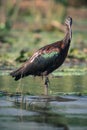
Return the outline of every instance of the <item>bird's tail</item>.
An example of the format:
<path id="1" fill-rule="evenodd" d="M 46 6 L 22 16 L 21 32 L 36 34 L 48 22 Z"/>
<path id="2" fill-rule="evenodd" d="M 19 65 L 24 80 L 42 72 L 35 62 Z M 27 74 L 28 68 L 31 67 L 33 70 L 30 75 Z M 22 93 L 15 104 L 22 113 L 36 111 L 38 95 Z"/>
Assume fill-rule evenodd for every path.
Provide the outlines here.
<path id="1" fill-rule="evenodd" d="M 23 67 L 20 68 L 10 73 L 11 76 L 15 78 L 16 81 L 19 80 L 19 79 L 24 77 L 23 71 Z"/>

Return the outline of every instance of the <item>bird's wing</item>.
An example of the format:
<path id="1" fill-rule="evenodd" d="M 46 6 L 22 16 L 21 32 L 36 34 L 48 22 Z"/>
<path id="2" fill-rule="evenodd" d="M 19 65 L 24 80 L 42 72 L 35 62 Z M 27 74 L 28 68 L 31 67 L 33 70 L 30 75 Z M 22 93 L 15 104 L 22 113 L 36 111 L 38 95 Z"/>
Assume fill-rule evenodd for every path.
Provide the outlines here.
<path id="1" fill-rule="evenodd" d="M 59 57 L 60 52 L 59 48 L 54 47 L 53 49 L 50 45 L 49 49 L 46 47 L 40 49 L 35 53 L 34 54 L 30 59 L 30 60 L 27 61 L 24 65 L 24 72 L 27 73 L 28 72 L 30 74 L 35 75 L 39 75 L 45 71 L 50 67 L 51 67 L 55 64 L 55 60 Z"/>
<path id="2" fill-rule="evenodd" d="M 53 44 L 49 45 L 48 45 L 42 48 L 41 48 L 35 53 L 34 54 L 31 58 L 27 61 L 18 69 L 10 73 L 12 76 L 13 77 L 15 77 L 15 80 L 19 80 L 19 79 L 29 75 L 41 75 L 45 72 L 49 73 L 53 71 L 55 68 L 56 70 L 55 66 L 56 68 L 56 63 L 57 63 L 59 62 L 58 59 L 60 59 L 60 47 L 55 44 L 56 45 L 51 45 Z M 56 61 L 57 58 L 57 62 Z M 50 67 L 50 71 L 49 69 Z"/>
<path id="3" fill-rule="evenodd" d="M 30 64 L 31 63 L 40 56 L 42 56 L 46 58 L 51 57 L 60 52 L 60 46 L 58 46 L 58 41 L 56 45 L 56 42 L 54 46 L 52 44 L 45 46 L 41 48 L 35 53 L 34 54 L 29 60 Z"/>

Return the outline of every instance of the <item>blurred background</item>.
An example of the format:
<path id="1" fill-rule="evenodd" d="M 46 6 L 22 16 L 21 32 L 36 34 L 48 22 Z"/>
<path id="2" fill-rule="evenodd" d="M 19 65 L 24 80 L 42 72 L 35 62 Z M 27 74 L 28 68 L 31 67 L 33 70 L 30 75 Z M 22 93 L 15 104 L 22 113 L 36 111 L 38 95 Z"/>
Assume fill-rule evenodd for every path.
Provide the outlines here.
<path id="1" fill-rule="evenodd" d="M 31 129 L 32 130 L 70 130 L 87 130 L 87 0 L 0 0 L 0 130 L 27 130 Z M 68 55 L 63 65 L 57 70 L 50 75 L 49 97 L 44 97 L 44 78 L 42 79 L 38 77 L 34 78 L 30 76 L 16 82 L 12 78 L 9 74 L 12 70 L 17 68 L 30 57 L 35 51 L 41 47 L 59 40 L 63 39 L 65 35 L 65 29 L 64 22 L 67 16 L 71 16 L 73 18 L 72 33 L 72 39 L 71 44 Z"/>
<path id="2" fill-rule="evenodd" d="M 9 68 L 13 66 L 13 67 L 18 65 L 22 62 L 24 62 L 32 55 L 34 51 L 45 45 L 49 44 L 58 40 L 61 40 L 64 36 L 65 29 L 64 25 L 64 21 L 67 16 L 71 16 L 73 18 L 72 35 L 73 35 L 71 45 L 68 56 L 66 60 L 67 63 L 72 63 L 72 65 L 77 64 L 77 65 L 82 64 L 86 64 L 87 62 L 87 0 L 36 0 L 0 0 L 0 68 Z"/>

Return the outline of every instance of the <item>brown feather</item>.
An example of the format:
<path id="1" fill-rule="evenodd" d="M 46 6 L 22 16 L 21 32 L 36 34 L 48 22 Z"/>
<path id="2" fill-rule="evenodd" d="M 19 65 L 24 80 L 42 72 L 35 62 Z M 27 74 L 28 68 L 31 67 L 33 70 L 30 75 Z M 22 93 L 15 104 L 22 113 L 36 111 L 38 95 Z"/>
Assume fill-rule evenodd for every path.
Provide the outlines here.
<path id="1" fill-rule="evenodd" d="M 45 46 L 41 48 L 33 54 L 33 56 L 18 69 L 15 71 L 11 72 L 10 76 L 15 77 L 15 80 L 19 80 L 19 79 L 24 77 L 30 75 L 38 76 L 45 75 L 45 76 L 52 72 L 60 66 L 61 66 L 65 59 L 67 55 L 71 40 L 72 34 L 71 28 L 72 22 L 72 18 L 68 17 L 65 22 L 65 23 L 67 27 L 66 34 L 63 40 L 55 42 L 51 44 Z"/>

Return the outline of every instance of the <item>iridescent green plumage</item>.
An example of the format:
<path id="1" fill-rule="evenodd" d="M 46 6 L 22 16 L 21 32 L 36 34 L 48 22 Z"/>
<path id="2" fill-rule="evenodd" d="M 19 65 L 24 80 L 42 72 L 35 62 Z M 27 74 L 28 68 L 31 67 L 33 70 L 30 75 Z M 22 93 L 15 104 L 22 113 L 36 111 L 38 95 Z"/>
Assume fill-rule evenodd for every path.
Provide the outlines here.
<path id="1" fill-rule="evenodd" d="M 41 56 L 45 58 L 50 58 L 56 56 L 57 55 L 58 57 L 58 52 L 54 51 L 55 52 L 45 53 Z"/>

